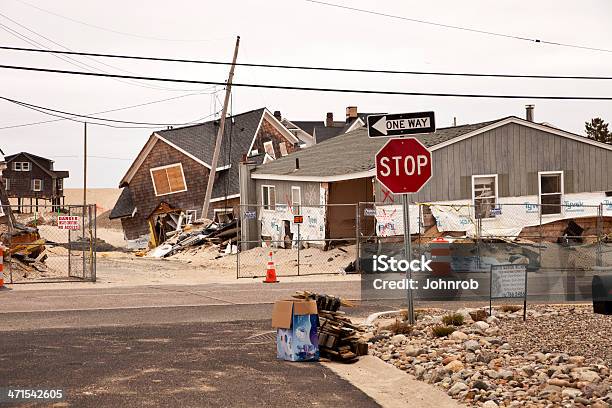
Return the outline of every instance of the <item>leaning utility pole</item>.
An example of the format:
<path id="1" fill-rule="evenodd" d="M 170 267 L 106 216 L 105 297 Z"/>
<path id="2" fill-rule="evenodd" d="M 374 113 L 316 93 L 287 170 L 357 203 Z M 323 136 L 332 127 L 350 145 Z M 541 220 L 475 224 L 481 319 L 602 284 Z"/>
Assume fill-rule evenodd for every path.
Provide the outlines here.
<path id="1" fill-rule="evenodd" d="M 84 122 L 84 142 L 83 147 L 84 151 L 83 156 L 84 157 L 83 162 L 83 206 L 86 206 L 87 202 L 87 122 Z"/>
<path id="2" fill-rule="evenodd" d="M 240 37 L 237 36 L 233 58 L 227 82 L 226 91 L 219 128 L 217 135 L 207 186 L 205 194 L 205 198 L 201 218 L 205 218 L 207 216 L 211 198 L 216 172 L 217 165 L 220 153 L 224 132 L 225 122 L 230 96 L 233 76 L 239 47 Z"/>

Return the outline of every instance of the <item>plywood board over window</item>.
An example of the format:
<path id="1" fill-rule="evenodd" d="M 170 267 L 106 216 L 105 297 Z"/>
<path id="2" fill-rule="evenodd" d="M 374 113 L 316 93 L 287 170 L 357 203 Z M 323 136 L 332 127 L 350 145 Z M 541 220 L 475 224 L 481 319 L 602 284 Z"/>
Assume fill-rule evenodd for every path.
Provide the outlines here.
<path id="1" fill-rule="evenodd" d="M 160 196 L 170 194 L 186 191 L 187 188 L 181 163 L 174 164 L 150 169 L 151 175 L 156 196 Z"/>

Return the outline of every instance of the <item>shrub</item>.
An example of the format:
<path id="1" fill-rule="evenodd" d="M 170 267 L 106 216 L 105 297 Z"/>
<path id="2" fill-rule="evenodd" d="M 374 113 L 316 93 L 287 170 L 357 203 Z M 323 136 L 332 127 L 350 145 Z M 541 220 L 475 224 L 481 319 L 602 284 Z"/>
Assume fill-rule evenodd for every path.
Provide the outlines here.
<path id="1" fill-rule="evenodd" d="M 499 309 L 503 312 L 508 312 L 513 313 L 518 311 L 522 309 L 522 307 L 517 305 L 502 305 Z"/>
<path id="2" fill-rule="evenodd" d="M 462 314 L 458 313 L 450 313 L 450 314 L 443 316 L 442 321 L 445 325 L 450 326 L 459 326 L 463 325 L 464 321 L 464 317 Z"/>
<path id="3" fill-rule="evenodd" d="M 444 337 L 449 335 L 455 331 L 455 326 L 450 326 L 438 325 L 432 327 L 432 331 L 434 336 L 437 337 Z"/>
<path id="4" fill-rule="evenodd" d="M 402 321 L 398 319 L 396 319 L 394 323 L 391 326 L 389 330 L 393 333 L 396 334 L 405 334 L 403 335 L 409 334 L 412 332 L 413 328 L 410 324 L 405 321 Z"/>

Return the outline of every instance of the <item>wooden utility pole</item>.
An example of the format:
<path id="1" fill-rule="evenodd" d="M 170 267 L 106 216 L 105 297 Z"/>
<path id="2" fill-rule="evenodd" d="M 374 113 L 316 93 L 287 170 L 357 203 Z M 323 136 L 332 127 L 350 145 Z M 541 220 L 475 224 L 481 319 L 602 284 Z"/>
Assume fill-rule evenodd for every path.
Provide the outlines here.
<path id="1" fill-rule="evenodd" d="M 231 91 L 232 82 L 234 74 L 234 71 L 238 53 L 240 38 L 241 37 L 237 36 L 233 58 L 228 78 L 225 97 L 221 115 L 219 129 L 217 134 L 215 146 L 206 190 L 204 203 L 201 218 L 205 218 L 208 213 L 216 172 L 217 165 L 220 153 L 224 132 L 225 122 Z"/>

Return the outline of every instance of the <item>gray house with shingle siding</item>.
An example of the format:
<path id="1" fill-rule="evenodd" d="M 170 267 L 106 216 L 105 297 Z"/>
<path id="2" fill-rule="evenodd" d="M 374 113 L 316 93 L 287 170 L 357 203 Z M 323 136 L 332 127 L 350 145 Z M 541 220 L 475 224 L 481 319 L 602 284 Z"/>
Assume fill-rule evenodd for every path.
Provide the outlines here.
<path id="1" fill-rule="evenodd" d="M 410 196 L 411 202 L 451 203 L 455 202 L 472 203 L 481 211 L 476 217 L 488 218 L 493 207 L 505 198 L 525 198 L 525 202 L 542 203 L 554 213 L 568 196 L 575 198 L 587 193 L 598 193 L 602 197 L 612 190 L 612 146 L 550 126 L 511 116 L 492 121 L 438 129 L 433 133 L 415 136 L 432 151 L 433 179 L 418 193 Z M 257 204 L 261 204 L 261 189 L 271 185 L 279 192 L 291 191 L 291 187 L 299 184 L 303 190 L 320 191 L 322 195 L 305 200 L 302 205 L 336 202 L 352 203 L 372 201 L 389 204 L 398 204 L 399 200 L 391 195 L 375 180 L 375 154 L 387 140 L 386 138 L 368 138 L 366 128 L 361 128 L 280 160 L 244 171 L 242 184 L 259 192 L 250 196 Z M 352 183 L 354 194 L 335 195 L 333 186 L 338 183 Z"/>
<path id="2" fill-rule="evenodd" d="M 209 214 L 201 214 L 219 123 L 215 120 L 195 125 L 158 131 L 153 133 L 119 184 L 123 190 L 110 215 L 110 219 L 120 219 L 127 240 L 136 240 L 135 244 L 141 245 L 150 235 L 157 236 L 155 228 L 159 225 L 159 214 L 182 213 L 193 219 L 205 217 L 213 219 L 215 215 L 233 213 L 239 205 L 239 164 L 244 155 L 259 163 L 275 159 L 296 151 L 299 140 L 292 134 L 265 108 L 261 108 L 233 116 L 227 120 L 220 156 L 216 171 L 217 176 L 213 188 Z"/>

